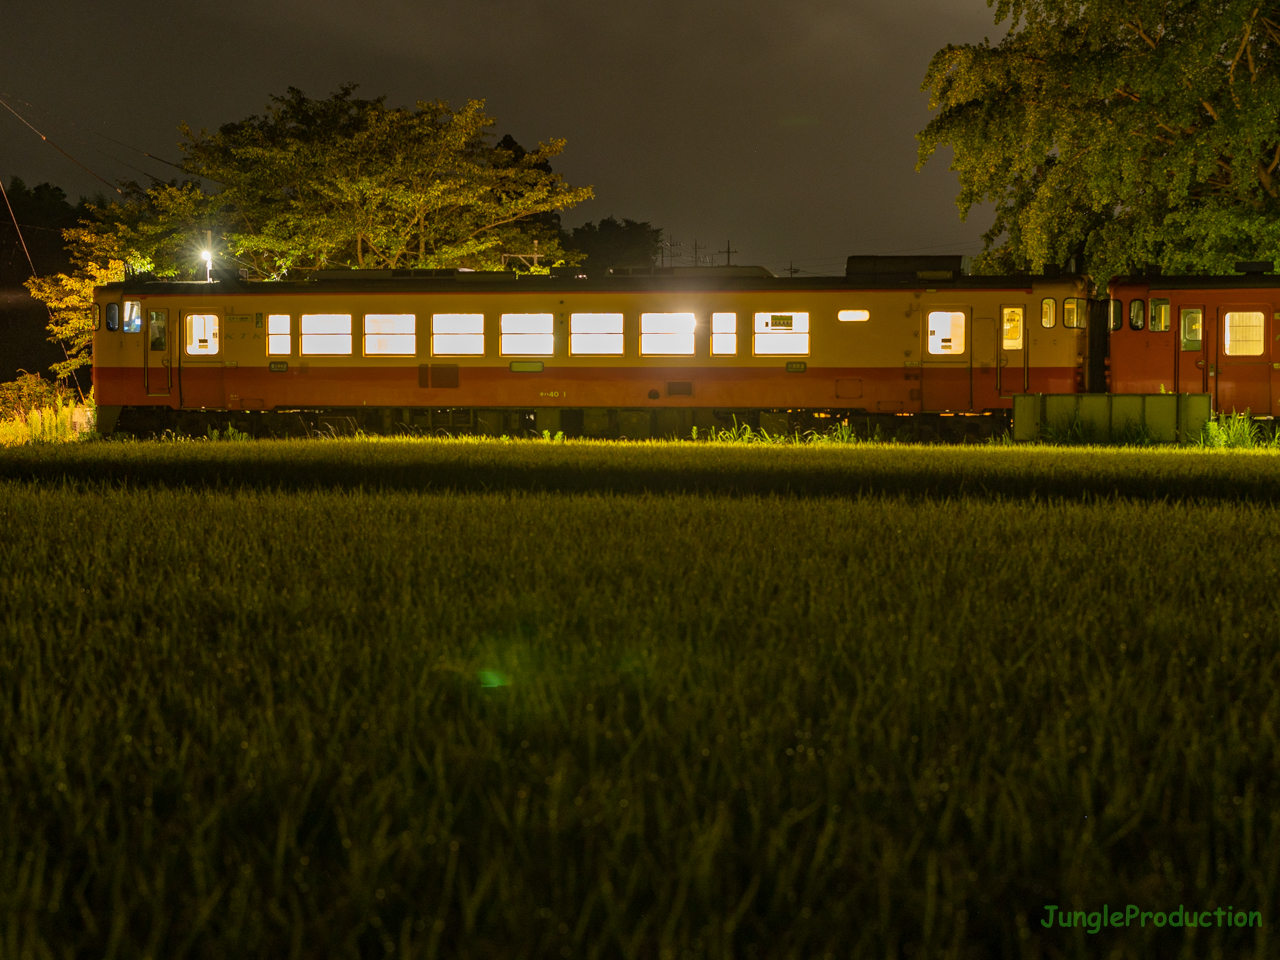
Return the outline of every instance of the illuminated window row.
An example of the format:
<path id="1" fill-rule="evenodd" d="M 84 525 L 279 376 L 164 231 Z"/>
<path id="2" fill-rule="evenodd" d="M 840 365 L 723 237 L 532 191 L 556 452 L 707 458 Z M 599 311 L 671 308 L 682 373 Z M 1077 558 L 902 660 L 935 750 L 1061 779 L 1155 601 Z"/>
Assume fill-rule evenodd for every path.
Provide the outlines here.
<path id="1" fill-rule="evenodd" d="M 301 315 L 271 314 L 266 317 L 265 339 L 268 356 L 292 356 L 296 348 L 302 356 L 349 356 L 356 352 L 357 341 L 364 356 L 417 356 L 418 348 L 416 314 L 365 314 L 361 330 L 353 314 L 318 313 Z M 753 314 L 752 349 L 757 356 L 806 356 L 809 352 L 809 316 L 807 312 L 768 313 Z M 697 316 L 691 312 L 640 314 L 639 351 L 642 356 L 694 356 Z M 555 316 L 550 313 L 502 314 L 499 319 L 499 349 L 502 356 L 549 357 L 555 354 Z M 618 313 L 574 313 L 569 316 L 569 354 L 573 356 L 623 356 L 625 315 Z M 430 353 L 435 356 L 484 356 L 485 315 L 481 314 L 435 314 L 430 317 Z M 151 310 L 145 314 L 139 301 L 126 301 L 122 319 L 117 304 L 107 305 L 107 330 L 141 334 L 145 325 L 154 344 L 165 344 L 168 310 Z M 222 319 L 219 314 L 184 314 L 184 344 L 187 355 L 211 357 L 219 354 Z M 737 356 L 739 343 L 738 314 L 727 312 L 711 313 L 710 355 Z M 841 322 L 864 322 L 871 318 L 868 310 L 854 309 L 837 312 Z M 263 327 L 263 314 L 257 314 L 257 329 Z"/>
<path id="2" fill-rule="evenodd" d="M 696 317 L 693 313 L 646 313 L 640 315 L 640 355 L 645 356 L 694 356 Z M 573 356 L 623 356 L 625 315 L 618 313 L 576 313 L 569 316 L 569 353 Z M 809 354 L 809 313 L 796 312 L 783 314 L 761 313 L 754 314 L 753 346 L 755 355 L 800 356 Z M 499 348 L 502 356 L 547 357 L 555 355 L 554 314 L 502 314 L 499 319 Z M 354 353 L 353 315 L 346 314 L 303 314 L 298 318 L 299 352 L 305 356 L 345 356 Z M 484 356 L 484 314 L 436 314 L 431 317 L 431 353 L 435 356 Z M 367 356 L 411 356 L 416 354 L 416 317 L 412 315 L 365 315 L 363 353 Z M 711 355 L 736 356 L 738 343 L 737 314 L 716 312 L 711 318 Z M 293 318 L 289 315 L 267 316 L 267 354 L 287 357 L 293 350 Z"/>

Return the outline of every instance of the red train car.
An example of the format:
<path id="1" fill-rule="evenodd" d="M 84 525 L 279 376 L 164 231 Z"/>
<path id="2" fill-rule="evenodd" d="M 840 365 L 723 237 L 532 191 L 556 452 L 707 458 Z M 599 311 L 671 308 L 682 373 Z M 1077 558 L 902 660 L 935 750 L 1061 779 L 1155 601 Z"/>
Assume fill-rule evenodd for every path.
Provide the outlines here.
<path id="1" fill-rule="evenodd" d="M 1240 264 L 1240 276 L 1127 277 L 1110 283 L 1110 388 L 1112 393 L 1209 393 L 1215 410 L 1267 417 L 1280 414 L 1280 276 L 1269 276 L 1272 264 Z"/>

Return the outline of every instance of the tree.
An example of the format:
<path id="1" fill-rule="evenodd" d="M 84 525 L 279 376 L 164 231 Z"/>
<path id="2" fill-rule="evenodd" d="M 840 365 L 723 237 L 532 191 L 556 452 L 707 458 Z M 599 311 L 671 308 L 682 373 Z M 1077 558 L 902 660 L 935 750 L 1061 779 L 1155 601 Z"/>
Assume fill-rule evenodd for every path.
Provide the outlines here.
<path id="1" fill-rule="evenodd" d="M 349 84 L 325 100 L 312 100 L 295 88 L 274 99 L 265 114 L 224 126 L 215 134 L 194 133 L 184 125 L 187 173 L 220 184 L 218 192 L 204 199 L 193 183 L 161 187 L 152 201 L 166 212 L 161 221 L 180 232 L 215 223 L 231 259 L 257 277 L 274 278 L 327 267 L 499 269 L 505 254 L 522 253 L 537 239 L 541 252 L 553 259 L 562 255 L 554 225 L 546 217 L 594 196 L 590 187 L 572 188 L 551 170 L 549 161 L 564 149 L 564 140 L 551 140 L 528 152 L 508 137 L 496 145 L 489 142 L 493 119 L 484 114 L 482 101 L 473 100 L 457 111 L 441 101 L 418 102 L 416 109 L 388 109 L 383 99 L 358 100 Z"/>
<path id="2" fill-rule="evenodd" d="M 573 229 L 572 234 L 564 236 L 563 243 L 566 248 L 585 254 L 587 268 L 602 273 L 612 268 L 625 266 L 638 267 L 652 266 L 658 259 L 661 248 L 662 229 L 653 227 L 650 223 L 624 219 L 620 222 L 611 216 L 602 219 L 597 223 L 589 222 Z"/>
<path id="3" fill-rule="evenodd" d="M 985 272 L 1039 271 L 1046 264 L 1077 258 L 1099 282 L 1152 265 L 1169 272 L 1231 272 L 1236 260 L 1280 259 L 1280 3 L 1257 0 L 990 0 L 997 24 L 1009 20 L 1010 32 L 997 44 L 951 45 L 935 54 L 923 82 L 938 113 L 919 136 L 921 166 L 942 146 L 952 146 L 961 187 L 957 202 L 963 219 L 976 203 L 994 203 L 995 219 L 976 267 Z"/>
<path id="4" fill-rule="evenodd" d="M 591 188 L 571 188 L 551 168 L 550 161 L 564 149 L 564 140 L 551 140 L 528 152 L 510 137 L 491 144 L 492 119 L 484 114 L 482 101 L 470 101 L 456 112 L 442 101 L 419 102 L 415 109 L 387 109 L 383 99 L 357 100 L 349 84 L 325 100 L 311 100 L 296 88 L 272 100 L 265 114 L 223 126 L 215 134 L 195 133 L 183 124 L 186 180 L 142 186 L 125 182 L 123 200 L 82 205 L 80 225 L 63 231 L 72 270 L 27 281 L 28 290 L 51 308 L 50 334 L 67 348 L 68 359 L 52 368 L 62 377 L 91 362 L 93 287 L 133 274 L 202 278 L 206 231 L 215 237 L 215 253 L 255 279 L 302 277 L 325 267 L 501 269 L 507 257 L 538 248 L 540 260 L 577 259 L 561 248 L 558 212 L 593 196 Z"/>

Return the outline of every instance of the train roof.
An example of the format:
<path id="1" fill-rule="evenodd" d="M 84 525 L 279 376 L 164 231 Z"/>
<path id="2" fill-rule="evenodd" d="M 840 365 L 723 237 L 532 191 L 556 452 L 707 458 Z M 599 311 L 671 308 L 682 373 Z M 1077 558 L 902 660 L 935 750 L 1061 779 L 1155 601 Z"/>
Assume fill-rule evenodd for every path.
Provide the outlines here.
<path id="1" fill-rule="evenodd" d="M 530 275 L 511 272 L 475 272 L 459 270 L 365 270 L 317 271 L 307 280 L 257 281 L 223 275 L 210 282 L 164 280 L 142 275 L 98 289 L 147 296 L 198 295 L 285 295 L 331 293 L 550 293 L 700 291 L 955 290 L 1030 290 L 1037 282 L 1084 282 L 1076 275 L 1044 276 L 974 276 L 943 270 L 876 272 L 800 278 L 776 276 L 763 267 L 676 267 L 612 272 L 604 276 L 558 269 L 550 275 Z"/>

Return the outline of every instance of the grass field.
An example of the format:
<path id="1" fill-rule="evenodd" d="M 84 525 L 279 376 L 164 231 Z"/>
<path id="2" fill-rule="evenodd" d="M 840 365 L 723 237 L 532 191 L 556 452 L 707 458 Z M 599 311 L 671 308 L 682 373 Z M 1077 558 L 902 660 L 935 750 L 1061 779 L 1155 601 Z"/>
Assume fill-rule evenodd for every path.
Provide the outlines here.
<path id="1" fill-rule="evenodd" d="M 1279 459 L 1274 454 L 914 448 L 762 449 L 663 444 L 317 443 L 92 444 L 18 448 L 0 454 L 0 799 L 0 954 L 6 957 L 1172 957 L 1272 957 L 1280 881 L 1277 738 Z M 1043 928 L 1049 904 L 1068 910 L 1241 910 L 1261 913 L 1261 928 Z"/>

